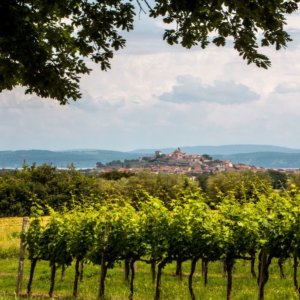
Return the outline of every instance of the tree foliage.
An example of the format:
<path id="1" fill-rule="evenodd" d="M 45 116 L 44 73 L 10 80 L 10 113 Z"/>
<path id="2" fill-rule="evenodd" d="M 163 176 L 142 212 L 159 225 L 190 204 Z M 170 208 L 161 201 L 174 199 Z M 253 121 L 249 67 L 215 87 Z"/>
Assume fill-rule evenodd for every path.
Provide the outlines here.
<path id="1" fill-rule="evenodd" d="M 271 181 L 268 175 L 268 173 L 260 172 L 255 173 L 250 171 L 243 171 L 239 172 L 233 171 L 229 171 L 231 172 L 218 173 L 213 176 L 209 177 L 207 181 L 207 193 L 209 197 L 209 201 L 212 206 L 219 202 L 222 202 L 223 199 L 231 195 L 238 201 L 240 202 L 257 201 L 261 194 L 268 194 L 272 191 Z"/>
<path id="2" fill-rule="evenodd" d="M 121 34 L 121 30 L 133 30 L 133 22 L 136 11 L 134 4 L 144 11 L 148 10 L 151 17 L 162 17 L 164 23 L 174 25 L 170 29 L 166 29 L 163 37 L 170 45 L 180 43 L 183 47 L 190 48 L 198 45 L 205 49 L 211 42 L 217 46 L 225 46 L 227 39 L 233 39 L 233 48 L 249 63 L 254 63 L 259 67 L 268 68 L 271 64 L 269 58 L 259 52 L 259 46 L 274 46 L 278 50 L 287 46 L 287 42 L 291 41 L 290 37 L 284 29 L 287 14 L 293 13 L 298 7 L 298 0 L 278 1 L 261 1 L 257 0 L 237 1 L 220 0 L 216 1 L 186 0 L 156 0 L 150 4 L 145 0 L 138 1 L 128 0 L 124 1 L 120 0 L 93 0 L 89 1 L 81 0 L 52 1 L 30 0 L 15 0 L 11 1 L 1 1 L 0 8 L 1 25 L 0 30 L 0 91 L 13 88 L 18 85 L 26 87 L 26 93 L 35 93 L 42 97 L 48 97 L 58 100 L 61 104 L 80 98 L 79 83 L 80 76 L 91 72 L 86 63 L 86 57 L 99 64 L 102 70 L 110 69 L 110 60 L 116 51 L 124 47 L 126 42 Z"/>
<path id="3" fill-rule="evenodd" d="M 187 49 L 199 44 L 204 49 L 210 42 L 209 35 L 213 33 L 217 34 L 212 38 L 212 43 L 218 46 L 225 46 L 227 37 L 233 38 L 234 49 L 249 63 L 254 63 L 259 67 L 268 68 L 271 63 L 268 57 L 258 52 L 258 47 L 274 45 L 277 50 L 286 46 L 290 38 L 283 28 L 285 24 L 285 14 L 289 14 L 297 10 L 299 1 L 256 1 L 258 0 L 237 1 L 219 0 L 221 1 L 179 0 L 157 0 L 154 8 L 150 14 L 155 17 L 163 15 L 165 23 L 171 23 L 175 22 L 177 25 L 176 29 L 169 29 L 165 31 L 164 38 L 169 44 L 180 43 Z M 258 35 L 259 30 L 262 32 L 262 37 L 259 42 Z"/>
<path id="4" fill-rule="evenodd" d="M 109 68 L 109 60 L 113 55 L 113 51 L 124 47 L 125 41 L 119 33 L 117 29 L 128 30 L 132 29 L 134 8 L 131 2 L 117 1 L 93 1 L 71 0 L 64 1 L 17 0 L 13 1 L 1 1 L 0 8 L 1 22 L 0 33 L 0 90 L 11 89 L 17 85 L 25 86 L 27 93 L 35 93 L 42 97 L 48 97 L 58 99 L 63 105 L 70 99 L 76 100 L 80 97 L 79 86 L 79 75 L 89 73 L 89 69 L 83 59 L 88 57 L 93 61 L 100 64 L 102 70 Z"/>
<path id="5" fill-rule="evenodd" d="M 28 216 L 34 214 L 36 208 L 41 210 L 45 214 L 49 214 L 48 207 L 51 207 L 56 210 L 61 210 L 65 208 L 70 208 L 79 203 L 88 202 L 88 199 L 97 188 L 94 184 L 94 179 L 86 176 L 77 171 L 71 169 L 67 170 L 60 170 L 50 165 L 44 165 L 38 166 L 34 165 L 30 167 L 24 165 L 23 170 L 15 170 L 11 172 L 4 172 L 0 178 L 0 216 Z M 95 201 L 95 196 L 92 200 Z"/>
<path id="6" fill-rule="evenodd" d="M 113 204 L 124 205 L 129 203 L 137 210 L 141 209 L 141 204 L 148 201 L 151 197 L 160 199 L 168 210 L 172 211 L 175 205 L 185 205 L 191 200 L 206 202 L 211 208 L 215 208 L 225 200 L 233 199 L 239 203 L 256 202 L 263 195 L 268 195 L 275 191 L 283 195 L 297 195 L 299 191 L 299 176 L 282 173 L 256 172 L 247 171 L 243 172 L 225 172 L 203 177 L 205 182 L 197 178 L 193 179 L 179 174 L 156 174 L 148 172 L 143 172 L 123 177 L 118 175 L 116 179 L 105 179 L 96 175 L 83 173 L 73 168 L 65 170 L 60 170 L 50 165 L 30 166 L 23 165 L 23 170 L 3 171 L 0 177 L 0 216 L 34 216 L 38 210 L 45 215 L 49 214 L 49 208 L 61 211 L 78 206 L 92 206 Z"/>

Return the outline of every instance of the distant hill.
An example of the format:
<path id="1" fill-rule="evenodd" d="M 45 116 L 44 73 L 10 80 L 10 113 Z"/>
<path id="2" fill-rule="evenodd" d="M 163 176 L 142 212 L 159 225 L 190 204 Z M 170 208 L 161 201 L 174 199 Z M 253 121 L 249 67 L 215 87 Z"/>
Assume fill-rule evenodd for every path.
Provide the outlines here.
<path id="1" fill-rule="evenodd" d="M 170 153 L 174 151 L 174 148 L 166 148 L 164 149 L 146 149 L 136 150 L 129 152 L 114 151 L 108 150 L 83 150 L 61 151 L 35 150 L 0 151 L 0 168 L 20 168 L 25 160 L 28 165 L 35 163 L 39 165 L 45 163 L 52 164 L 60 168 L 65 168 L 72 163 L 78 168 L 95 168 L 97 162 L 107 163 L 115 160 L 136 159 L 142 156 L 152 156 L 156 150 L 160 150 L 164 153 Z M 256 166 L 260 166 L 270 168 L 300 168 L 300 150 L 296 149 L 266 145 L 227 145 L 223 146 L 207 146 L 179 147 L 185 152 L 189 154 L 208 154 L 216 158 L 224 160 L 230 160 L 235 163 L 243 163 Z"/>
<path id="2" fill-rule="evenodd" d="M 97 162 L 107 163 L 114 160 L 135 159 L 141 156 L 143 154 L 104 150 L 85 150 L 63 151 L 34 150 L 20 150 L 18 151 L 0 151 L 0 168 L 20 168 L 25 160 L 28 165 L 35 163 L 38 165 L 45 163 L 52 164 L 60 168 L 65 168 L 72 163 L 78 168 L 95 168 Z"/>
<path id="3" fill-rule="evenodd" d="M 227 155 L 213 155 L 213 158 L 217 158 L 223 160 L 229 160 L 235 163 L 242 163 L 250 165 L 263 167 L 268 168 L 300 168 L 300 153 L 292 153 L 270 152 L 257 152 L 255 153 L 243 153 Z"/>
<path id="4" fill-rule="evenodd" d="M 267 152 L 290 153 L 300 153 L 300 149 L 295 149 L 284 147 L 268 145 L 240 145 L 232 145 L 210 146 L 183 146 L 179 148 L 183 151 L 189 154 L 199 154 L 220 155 L 224 155 L 239 154 L 246 153 Z M 155 150 L 159 150 L 165 153 L 171 153 L 175 148 L 163 148 L 161 149 L 139 149 L 130 152 L 135 153 L 142 153 L 146 154 L 150 153 L 152 154 Z"/>

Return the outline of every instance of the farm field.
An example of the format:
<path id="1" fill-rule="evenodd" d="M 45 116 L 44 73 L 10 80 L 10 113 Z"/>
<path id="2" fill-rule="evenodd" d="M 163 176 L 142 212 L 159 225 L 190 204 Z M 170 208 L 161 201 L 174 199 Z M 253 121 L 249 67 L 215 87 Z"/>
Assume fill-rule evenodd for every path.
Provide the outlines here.
<path id="1" fill-rule="evenodd" d="M 18 263 L 18 254 L 19 240 L 18 233 L 22 225 L 22 218 L 4 218 L 0 220 L 0 252 L 1 256 L 0 261 L 0 300 L 10 300 L 15 299 L 14 291 L 16 287 L 16 283 Z M 222 262 L 209 263 L 208 283 L 205 288 L 199 262 L 194 277 L 194 287 L 196 299 L 213 300 L 226 299 L 226 279 L 222 272 Z M 284 265 L 286 279 L 281 279 L 276 260 L 274 260 L 270 268 L 270 278 L 267 284 L 265 298 L 266 300 L 299 299 L 298 293 L 294 291 L 292 276 L 292 260 L 287 260 Z M 167 265 L 164 271 L 162 279 L 162 299 L 185 300 L 190 298 L 188 290 L 188 274 L 191 263 L 187 262 L 183 264 L 183 279 L 181 282 L 175 275 L 175 263 Z M 237 300 L 257 299 L 257 284 L 255 279 L 251 277 L 250 268 L 250 263 L 246 261 L 237 261 L 234 267 L 233 274 L 233 288 L 232 299 Z M 106 299 L 113 300 L 123 300 L 128 299 L 129 291 L 129 284 L 124 281 L 123 265 L 121 263 L 116 265 L 114 269 L 109 269 L 106 281 Z M 135 293 L 133 299 L 140 300 L 149 300 L 154 298 L 154 286 L 151 281 L 150 266 L 139 261 L 136 266 Z M 97 298 L 97 292 L 100 273 L 100 267 L 88 263 L 84 268 L 84 276 L 83 281 L 79 286 L 79 299 L 89 300 L 93 300 Z M 35 299 L 41 299 L 48 298 L 50 271 L 49 262 L 38 262 L 32 288 L 32 294 Z M 61 277 L 60 270 L 58 270 L 54 292 L 54 298 L 65 299 L 72 298 L 72 288 L 74 277 L 74 264 L 66 269 L 65 277 L 62 282 Z M 29 276 L 29 261 L 26 259 L 23 282 L 23 294 L 26 294 L 26 287 Z"/>
<path id="2" fill-rule="evenodd" d="M 226 299 L 226 279 L 222 274 L 222 264 L 219 262 L 209 264 L 208 284 L 205 288 L 204 286 L 199 263 L 194 278 L 194 288 L 197 299 L 211 300 Z M 286 279 L 280 279 L 279 270 L 276 263 L 273 263 L 270 270 L 270 279 L 266 287 L 266 300 L 300 299 L 294 290 L 292 279 L 292 262 L 285 262 Z M 232 299 L 241 300 L 251 300 L 257 298 L 257 287 L 256 280 L 250 276 L 250 264 L 247 262 L 237 262 L 234 268 L 233 281 L 233 290 Z M 162 279 L 162 299 L 189 300 L 190 298 L 188 291 L 187 278 L 189 267 L 189 263 L 184 263 L 183 268 L 184 274 L 182 282 L 174 275 L 175 271 L 175 264 L 168 265 L 165 269 Z M 6 300 L 15 299 L 14 293 L 16 284 L 18 260 L 13 258 L 0 259 L 0 300 Z M 114 269 L 108 271 L 106 282 L 106 299 L 115 300 L 123 300 L 128 299 L 129 291 L 129 284 L 124 282 L 123 269 L 121 265 L 117 265 Z M 139 262 L 136 267 L 135 293 L 133 299 L 140 300 L 149 300 L 154 298 L 154 286 L 151 282 L 150 269 L 149 265 Z M 96 299 L 97 295 L 97 290 L 100 273 L 100 266 L 86 265 L 84 271 L 84 277 L 83 281 L 79 286 L 79 299 Z M 39 262 L 37 266 L 36 272 L 32 289 L 32 295 L 36 298 L 40 299 L 49 298 L 48 294 L 50 273 L 50 269 L 47 262 Z M 72 298 L 72 287 L 74 276 L 73 266 L 69 266 L 66 270 L 64 281 L 61 281 L 60 271 L 58 272 L 54 294 L 54 298 Z M 29 264 L 27 260 L 25 265 L 25 269 L 23 285 L 23 292 L 25 295 L 29 272 Z"/>

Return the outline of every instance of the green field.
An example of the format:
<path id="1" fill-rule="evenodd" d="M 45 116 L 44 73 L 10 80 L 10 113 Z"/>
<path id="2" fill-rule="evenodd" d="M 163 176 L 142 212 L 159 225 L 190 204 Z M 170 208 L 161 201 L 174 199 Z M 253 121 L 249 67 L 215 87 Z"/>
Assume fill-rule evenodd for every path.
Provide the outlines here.
<path id="1" fill-rule="evenodd" d="M 194 287 L 197 299 L 209 300 L 226 299 L 226 278 L 222 274 L 222 264 L 219 262 L 209 264 L 208 286 L 204 287 L 199 263 L 194 279 Z M 299 299 L 298 295 L 294 292 L 292 278 L 292 263 L 288 260 L 285 264 L 286 278 L 280 280 L 279 270 L 275 261 L 271 267 L 270 278 L 266 288 L 266 295 L 265 299 L 273 300 L 292 299 Z M 234 269 L 233 286 L 233 299 L 246 300 L 257 299 L 257 287 L 255 279 L 251 278 L 249 262 L 237 262 Z M 185 263 L 183 280 L 181 283 L 175 275 L 175 264 L 169 265 L 165 268 L 162 280 L 162 299 L 168 299 L 179 300 L 190 299 L 188 292 L 187 279 L 189 263 Z M 0 259 L 0 299 L 15 299 L 14 293 L 16 286 L 18 260 L 15 258 Z M 128 299 L 129 289 L 129 284 L 124 282 L 123 273 L 123 269 L 121 265 L 117 265 L 114 269 L 108 271 L 108 275 L 106 281 L 106 298 L 112 300 Z M 153 299 L 154 295 L 154 287 L 151 282 L 150 269 L 149 265 L 139 262 L 136 267 L 136 271 L 135 292 L 134 299 L 140 300 Z M 97 290 L 100 273 L 100 266 L 86 265 L 84 271 L 84 279 L 79 288 L 79 299 L 96 299 L 97 295 Z M 48 298 L 50 270 L 47 262 L 40 262 L 37 266 L 36 272 L 32 289 L 34 296 L 40 298 Z M 73 280 L 74 276 L 73 267 L 67 268 L 63 283 L 60 278 L 62 273 L 58 272 L 55 289 L 55 297 L 62 298 L 71 298 Z M 28 260 L 25 265 L 25 269 L 23 287 L 23 292 L 25 295 L 29 269 Z"/>

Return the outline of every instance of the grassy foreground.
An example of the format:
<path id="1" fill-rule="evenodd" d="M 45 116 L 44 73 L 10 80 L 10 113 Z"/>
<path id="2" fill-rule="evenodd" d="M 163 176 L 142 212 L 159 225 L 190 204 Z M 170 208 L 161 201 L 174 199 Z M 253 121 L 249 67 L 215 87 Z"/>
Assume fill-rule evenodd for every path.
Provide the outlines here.
<path id="1" fill-rule="evenodd" d="M 204 287 L 199 264 L 194 280 L 194 287 L 197 299 L 211 300 L 226 299 L 226 279 L 222 274 L 222 266 L 220 262 L 216 262 L 209 265 L 208 285 Z M 292 268 L 292 263 L 288 260 L 285 264 L 286 279 L 280 279 L 277 263 L 273 263 L 271 267 L 270 279 L 266 288 L 266 300 L 300 299 L 296 292 L 294 292 L 291 272 Z M 249 271 L 249 263 L 245 262 L 237 262 L 234 269 L 233 288 L 233 299 L 248 300 L 257 299 L 257 286 Z M 189 263 L 184 263 L 184 277 L 182 283 L 174 276 L 175 264 L 168 265 L 164 271 L 162 282 L 162 299 L 183 300 L 190 299 L 188 292 L 187 281 L 187 276 L 189 267 Z M 15 258 L 0 259 L 0 300 L 10 300 L 15 298 L 14 294 L 16 283 L 18 260 Z M 114 300 L 122 300 L 128 299 L 129 289 L 129 285 L 123 281 L 123 269 L 121 265 L 117 265 L 114 269 L 108 271 L 106 283 L 106 293 L 107 299 Z M 150 267 L 142 262 L 137 263 L 134 300 L 147 300 L 153 299 L 154 293 L 154 287 L 151 282 L 150 271 Z M 99 266 L 86 265 L 84 272 L 84 280 L 79 287 L 79 299 L 96 299 L 100 268 Z M 47 262 L 39 262 L 37 266 L 34 282 L 32 287 L 33 295 L 39 299 L 48 298 L 50 270 Z M 71 298 L 72 292 L 72 286 L 74 273 L 73 266 L 67 268 L 64 281 L 62 282 L 60 276 L 60 270 L 58 270 L 55 291 L 55 297 L 62 298 Z M 25 293 L 28 280 L 29 270 L 29 262 L 26 260 L 23 287 L 23 292 Z"/>

